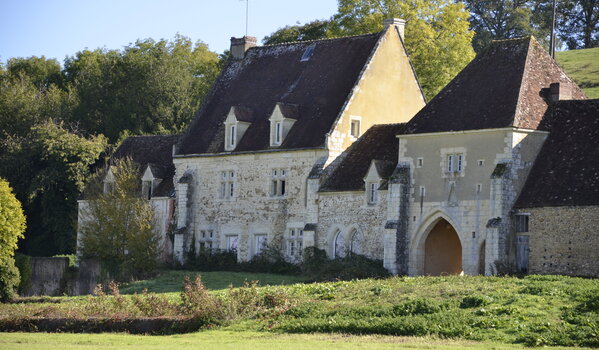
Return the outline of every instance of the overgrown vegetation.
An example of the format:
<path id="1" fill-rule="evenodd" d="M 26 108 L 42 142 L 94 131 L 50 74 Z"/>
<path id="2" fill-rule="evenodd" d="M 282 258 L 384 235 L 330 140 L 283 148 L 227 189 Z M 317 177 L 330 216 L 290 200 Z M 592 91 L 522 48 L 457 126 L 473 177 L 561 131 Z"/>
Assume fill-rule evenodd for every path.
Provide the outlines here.
<path id="1" fill-rule="evenodd" d="M 528 276 L 524 278 L 447 276 L 449 277 L 402 277 L 260 287 L 255 283 L 247 283 L 241 287 L 212 291 L 207 290 L 200 280 L 187 280 L 183 290 L 178 293 L 157 294 L 147 292 L 123 296 L 114 284 L 107 295 L 99 291 L 97 296 L 73 298 L 48 298 L 42 303 L 5 304 L 0 307 L 0 328 L 15 329 L 16 325 L 28 324 L 24 320 L 55 318 L 70 318 L 74 320 L 91 316 L 96 319 L 124 320 L 146 318 L 178 319 L 186 322 L 179 329 L 171 324 L 163 332 L 190 329 L 190 319 L 196 327 L 212 327 L 249 322 L 262 331 L 279 331 L 293 333 L 312 333 L 371 334 L 421 336 L 542 346 L 546 345 L 599 347 L 599 284 L 597 280 L 556 276 Z"/>
<path id="2" fill-rule="evenodd" d="M 18 287 L 20 279 L 19 271 L 15 265 L 14 257 L 14 253 L 17 247 L 17 242 L 19 238 L 23 238 L 23 233 L 25 229 L 25 217 L 20 203 L 16 198 L 8 182 L 0 177 L 0 302 L 10 300 L 14 295 Z"/>
<path id="3" fill-rule="evenodd" d="M 112 277 L 121 280 L 146 277 L 151 275 L 158 269 L 160 252 L 160 238 L 156 230 L 154 212 L 150 203 L 141 196 L 141 189 L 139 179 L 140 171 L 130 158 L 117 159 L 110 170 L 114 175 L 114 181 L 102 184 L 98 175 L 97 181 L 89 186 L 87 206 L 82 208 L 83 221 L 81 227 L 80 248 L 82 258 L 97 258 L 108 271 Z M 111 190 L 101 191 L 103 185 Z"/>

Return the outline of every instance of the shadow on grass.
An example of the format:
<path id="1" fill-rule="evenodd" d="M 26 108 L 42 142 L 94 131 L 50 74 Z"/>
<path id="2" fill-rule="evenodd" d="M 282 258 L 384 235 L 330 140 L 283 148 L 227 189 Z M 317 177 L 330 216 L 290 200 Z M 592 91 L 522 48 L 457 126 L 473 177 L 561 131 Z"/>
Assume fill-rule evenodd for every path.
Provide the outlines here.
<path id="1" fill-rule="evenodd" d="M 208 289 L 215 290 L 224 289 L 231 285 L 238 287 L 243 285 L 245 281 L 259 281 L 261 286 L 270 285 L 285 285 L 306 282 L 307 278 L 302 276 L 288 275 L 282 275 L 263 273 L 234 272 L 222 271 L 199 272 L 201 271 L 162 271 L 155 279 L 142 280 L 129 283 L 120 287 L 121 294 L 128 294 L 141 293 L 145 288 L 149 292 L 158 293 L 181 292 L 183 285 L 183 280 L 185 276 L 193 277 L 197 274 L 200 274 L 205 285 Z"/>

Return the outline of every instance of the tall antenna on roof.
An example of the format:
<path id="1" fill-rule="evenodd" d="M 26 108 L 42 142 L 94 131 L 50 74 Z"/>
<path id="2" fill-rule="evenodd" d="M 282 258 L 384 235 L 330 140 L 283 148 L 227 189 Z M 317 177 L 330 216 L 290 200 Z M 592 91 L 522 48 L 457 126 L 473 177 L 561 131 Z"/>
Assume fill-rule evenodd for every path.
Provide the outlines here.
<path id="1" fill-rule="evenodd" d="M 551 29 L 550 43 L 549 52 L 552 58 L 555 58 L 556 40 L 555 30 L 556 20 L 556 6 L 557 0 L 553 0 L 552 18 Z"/>
<path id="2" fill-rule="evenodd" d="M 245 0 L 246 2 L 246 25 L 245 36 L 249 35 L 248 34 L 248 30 L 249 14 L 249 0 Z"/>

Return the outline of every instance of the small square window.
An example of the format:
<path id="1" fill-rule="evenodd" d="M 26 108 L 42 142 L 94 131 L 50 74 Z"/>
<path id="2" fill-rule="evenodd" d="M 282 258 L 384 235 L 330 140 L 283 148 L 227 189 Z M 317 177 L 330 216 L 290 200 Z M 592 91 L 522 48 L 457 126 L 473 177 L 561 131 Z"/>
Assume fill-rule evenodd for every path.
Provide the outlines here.
<path id="1" fill-rule="evenodd" d="M 417 159 L 417 167 L 420 168 L 423 166 L 423 159 L 424 158 L 420 157 L 418 158 Z"/>
<path id="2" fill-rule="evenodd" d="M 481 167 L 479 166 L 484 166 L 484 163 L 485 161 L 481 159 L 477 161 L 478 166 Z"/>
<path id="3" fill-rule="evenodd" d="M 476 187 L 476 192 L 477 194 L 481 193 L 482 189 L 482 184 L 477 184 Z"/>
<path id="4" fill-rule="evenodd" d="M 310 60 L 311 56 L 312 57 L 315 47 L 314 43 L 313 45 L 308 46 L 305 50 L 302 56 L 300 61 L 302 62 Z"/>

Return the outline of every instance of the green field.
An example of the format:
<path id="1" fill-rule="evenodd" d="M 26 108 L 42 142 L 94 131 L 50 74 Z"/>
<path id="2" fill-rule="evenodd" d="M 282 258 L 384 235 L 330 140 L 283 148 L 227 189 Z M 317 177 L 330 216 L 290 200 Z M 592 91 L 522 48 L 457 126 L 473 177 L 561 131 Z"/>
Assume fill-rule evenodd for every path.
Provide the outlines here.
<path id="1" fill-rule="evenodd" d="M 392 347 L 431 348 L 511 348 L 515 346 L 584 346 L 599 347 L 599 280 L 560 276 L 494 277 L 472 276 L 418 277 L 400 277 L 319 283 L 295 283 L 299 277 L 278 275 L 219 272 L 202 273 L 206 286 L 211 289 L 192 301 L 181 292 L 181 283 L 178 279 L 193 272 L 170 271 L 153 280 L 136 282 L 121 289 L 122 293 L 132 293 L 145 288 L 162 293 L 158 294 L 140 294 L 49 298 L 38 300 L 25 298 L 18 303 L 0 305 L 0 326 L 35 319 L 65 319 L 88 323 L 89 318 L 111 320 L 201 315 L 203 322 L 198 324 L 211 329 L 182 335 L 144 336 L 108 334 L 98 335 L 0 333 L 0 348 L 40 349 L 71 348 L 85 346 L 106 348 L 103 344 L 125 348 L 186 348 L 198 343 L 206 344 L 206 348 L 243 348 L 242 344 L 248 343 L 247 348 L 274 348 L 301 349 L 315 346 L 352 348 L 363 342 L 362 348 L 373 349 Z M 267 286 L 248 286 L 231 289 L 225 287 L 230 284 L 236 286 L 260 277 Z"/>
<path id="2" fill-rule="evenodd" d="M 255 350 L 273 350 L 277 349 L 294 350 L 337 349 L 454 349 L 526 349 L 520 345 L 512 345 L 484 342 L 462 341 L 421 337 L 358 336 L 339 334 L 311 334 L 305 335 L 272 333 L 240 330 L 228 330 L 213 330 L 181 335 L 165 336 L 141 336 L 121 334 L 59 334 L 37 333 L 0 333 L 0 348 L 4 350 L 53 350 L 98 349 L 116 349 L 137 350 L 148 349 L 171 350 L 199 349 L 206 350 L 248 349 Z M 566 349 L 562 347 L 545 347 L 545 349 Z"/>
<path id="3" fill-rule="evenodd" d="M 556 55 L 556 59 L 570 77 L 575 80 L 578 85 L 583 89 L 589 98 L 599 98 L 599 48 L 594 48 L 590 49 L 585 49 L 557 52 Z"/>

